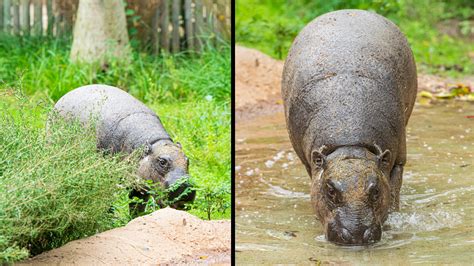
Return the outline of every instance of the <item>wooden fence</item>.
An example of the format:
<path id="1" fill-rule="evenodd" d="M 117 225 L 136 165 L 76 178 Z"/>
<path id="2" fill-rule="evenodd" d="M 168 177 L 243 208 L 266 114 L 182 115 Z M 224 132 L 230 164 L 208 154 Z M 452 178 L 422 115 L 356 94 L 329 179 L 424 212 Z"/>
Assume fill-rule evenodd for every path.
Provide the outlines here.
<path id="1" fill-rule="evenodd" d="M 141 26 L 147 28 L 147 36 L 142 41 L 152 46 L 154 52 L 162 50 L 175 53 L 186 50 L 193 50 L 200 51 L 205 43 L 212 43 L 219 39 L 230 39 L 231 0 L 158 0 L 154 8 L 151 21 L 142 21 Z M 0 0 L 0 31 L 16 35 L 53 36 L 60 36 L 72 33 L 78 0 Z M 127 12 L 128 18 L 135 17 L 140 17 L 140 13 Z M 131 27 L 129 20 L 129 28 Z"/>

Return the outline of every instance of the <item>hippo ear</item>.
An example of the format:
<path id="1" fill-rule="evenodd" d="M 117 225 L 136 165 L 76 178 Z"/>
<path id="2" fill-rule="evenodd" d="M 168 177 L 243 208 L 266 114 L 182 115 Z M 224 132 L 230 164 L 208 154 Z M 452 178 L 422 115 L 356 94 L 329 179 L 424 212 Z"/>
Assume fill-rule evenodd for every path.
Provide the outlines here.
<path id="1" fill-rule="evenodd" d="M 176 142 L 176 145 L 180 148 L 182 148 L 182 146 L 180 142 Z"/>
<path id="2" fill-rule="evenodd" d="M 379 167 L 388 167 L 390 165 L 391 157 L 391 152 L 388 150 L 386 150 L 378 155 L 377 154 L 378 163 Z"/>
<path id="3" fill-rule="evenodd" d="M 152 152 L 152 145 L 147 142 L 145 145 L 144 150 L 144 152 L 145 156 L 150 155 Z"/>
<path id="4" fill-rule="evenodd" d="M 311 154 L 311 160 L 312 166 L 316 169 L 324 169 L 326 166 L 326 156 L 321 152 L 317 150 L 313 150 Z"/>

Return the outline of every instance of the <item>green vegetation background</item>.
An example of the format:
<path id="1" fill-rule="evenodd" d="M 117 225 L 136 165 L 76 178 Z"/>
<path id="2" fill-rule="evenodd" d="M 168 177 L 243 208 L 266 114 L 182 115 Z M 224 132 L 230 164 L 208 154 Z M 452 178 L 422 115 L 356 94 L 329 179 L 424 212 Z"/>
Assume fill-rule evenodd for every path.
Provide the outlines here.
<path id="1" fill-rule="evenodd" d="M 131 218 L 128 212 L 128 189 L 135 178 L 134 159 L 122 160 L 119 156 L 105 157 L 96 152 L 95 141 L 90 132 L 84 132 L 77 126 L 59 126 L 58 133 L 49 139 L 45 137 L 45 125 L 49 112 L 56 101 L 69 91 L 87 84 L 106 84 L 122 88 L 141 100 L 159 115 L 165 127 L 175 141 L 179 141 L 190 160 L 190 174 L 197 187 L 197 197 L 189 212 L 205 219 L 229 219 L 231 202 L 231 116 L 230 112 L 231 72 L 230 43 L 221 42 L 217 48 L 208 45 L 201 55 L 186 54 L 154 56 L 134 50 L 132 63 L 127 65 L 111 62 L 107 68 L 69 62 L 71 38 L 59 39 L 0 35 L 0 258 L 0 262 L 21 260 L 30 255 L 60 246 L 71 240 L 83 237 L 127 223 Z M 150 201 L 149 211 L 157 209 L 157 205 Z"/>
<path id="2" fill-rule="evenodd" d="M 413 50 L 419 71 L 426 73 L 455 76 L 474 74 L 474 1 L 468 0 L 443 1 L 437 0 L 387 0 L 383 1 L 353 0 L 346 1 L 336 0 L 319 1 L 305 0 L 236 0 L 236 43 L 259 50 L 277 59 L 284 59 L 293 40 L 301 29 L 309 22 L 321 14 L 340 9 L 361 9 L 373 11 L 386 17 L 398 25 L 407 38 Z M 451 35 L 445 34 L 441 28 L 448 28 L 455 29 Z"/>

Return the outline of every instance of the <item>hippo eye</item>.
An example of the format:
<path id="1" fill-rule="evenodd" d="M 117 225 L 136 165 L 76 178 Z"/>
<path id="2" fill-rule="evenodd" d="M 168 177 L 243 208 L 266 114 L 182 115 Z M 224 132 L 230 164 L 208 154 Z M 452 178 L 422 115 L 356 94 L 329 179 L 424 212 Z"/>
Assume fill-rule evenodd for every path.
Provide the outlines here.
<path id="1" fill-rule="evenodd" d="M 335 204 L 339 204 L 340 202 L 340 197 L 339 192 L 334 186 L 332 183 L 327 183 L 326 193 L 331 202 Z"/>
<path id="2" fill-rule="evenodd" d="M 167 168 L 168 164 L 168 160 L 167 160 L 163 158 L 159 158 L 158 161 L 159 166 L 162 168 Z"/>
<path id="3" fill-rule="evenodd" d="M 378 187 L 374 185 L 375 186 L 370 186 L 369 191 L 369 197 L 370 201 L 375 202 L 378 200 L 380 193 Z"/>

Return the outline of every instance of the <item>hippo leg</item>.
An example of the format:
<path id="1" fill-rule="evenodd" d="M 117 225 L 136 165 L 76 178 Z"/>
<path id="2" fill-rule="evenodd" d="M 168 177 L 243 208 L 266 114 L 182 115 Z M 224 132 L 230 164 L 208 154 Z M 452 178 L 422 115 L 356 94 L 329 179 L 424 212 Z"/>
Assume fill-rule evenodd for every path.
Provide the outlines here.
<path id="1" fill-rule="evenodd" d="M 403 175 L 403 169 L 406 162 L 406 133 L 404 129 L 400 138 L 398 155 L 395 161 L 395 163 L 391 171 L 390 176 L 391 198 L 392 200 L 390 208 L 390 212 L 399 211 L 400 206 L 400 191 L 402 183 Z"/>
<path id="2" fill-rule="evenodd" d="M 393 166 L 390 177 L 391 195 L 392 203 L 390 209 L 392 212 L 395 211 L 399 211 L 399 207 L 400 191 L 402 183 L 403 169 L 403 165 L 400 164 Z"/>

